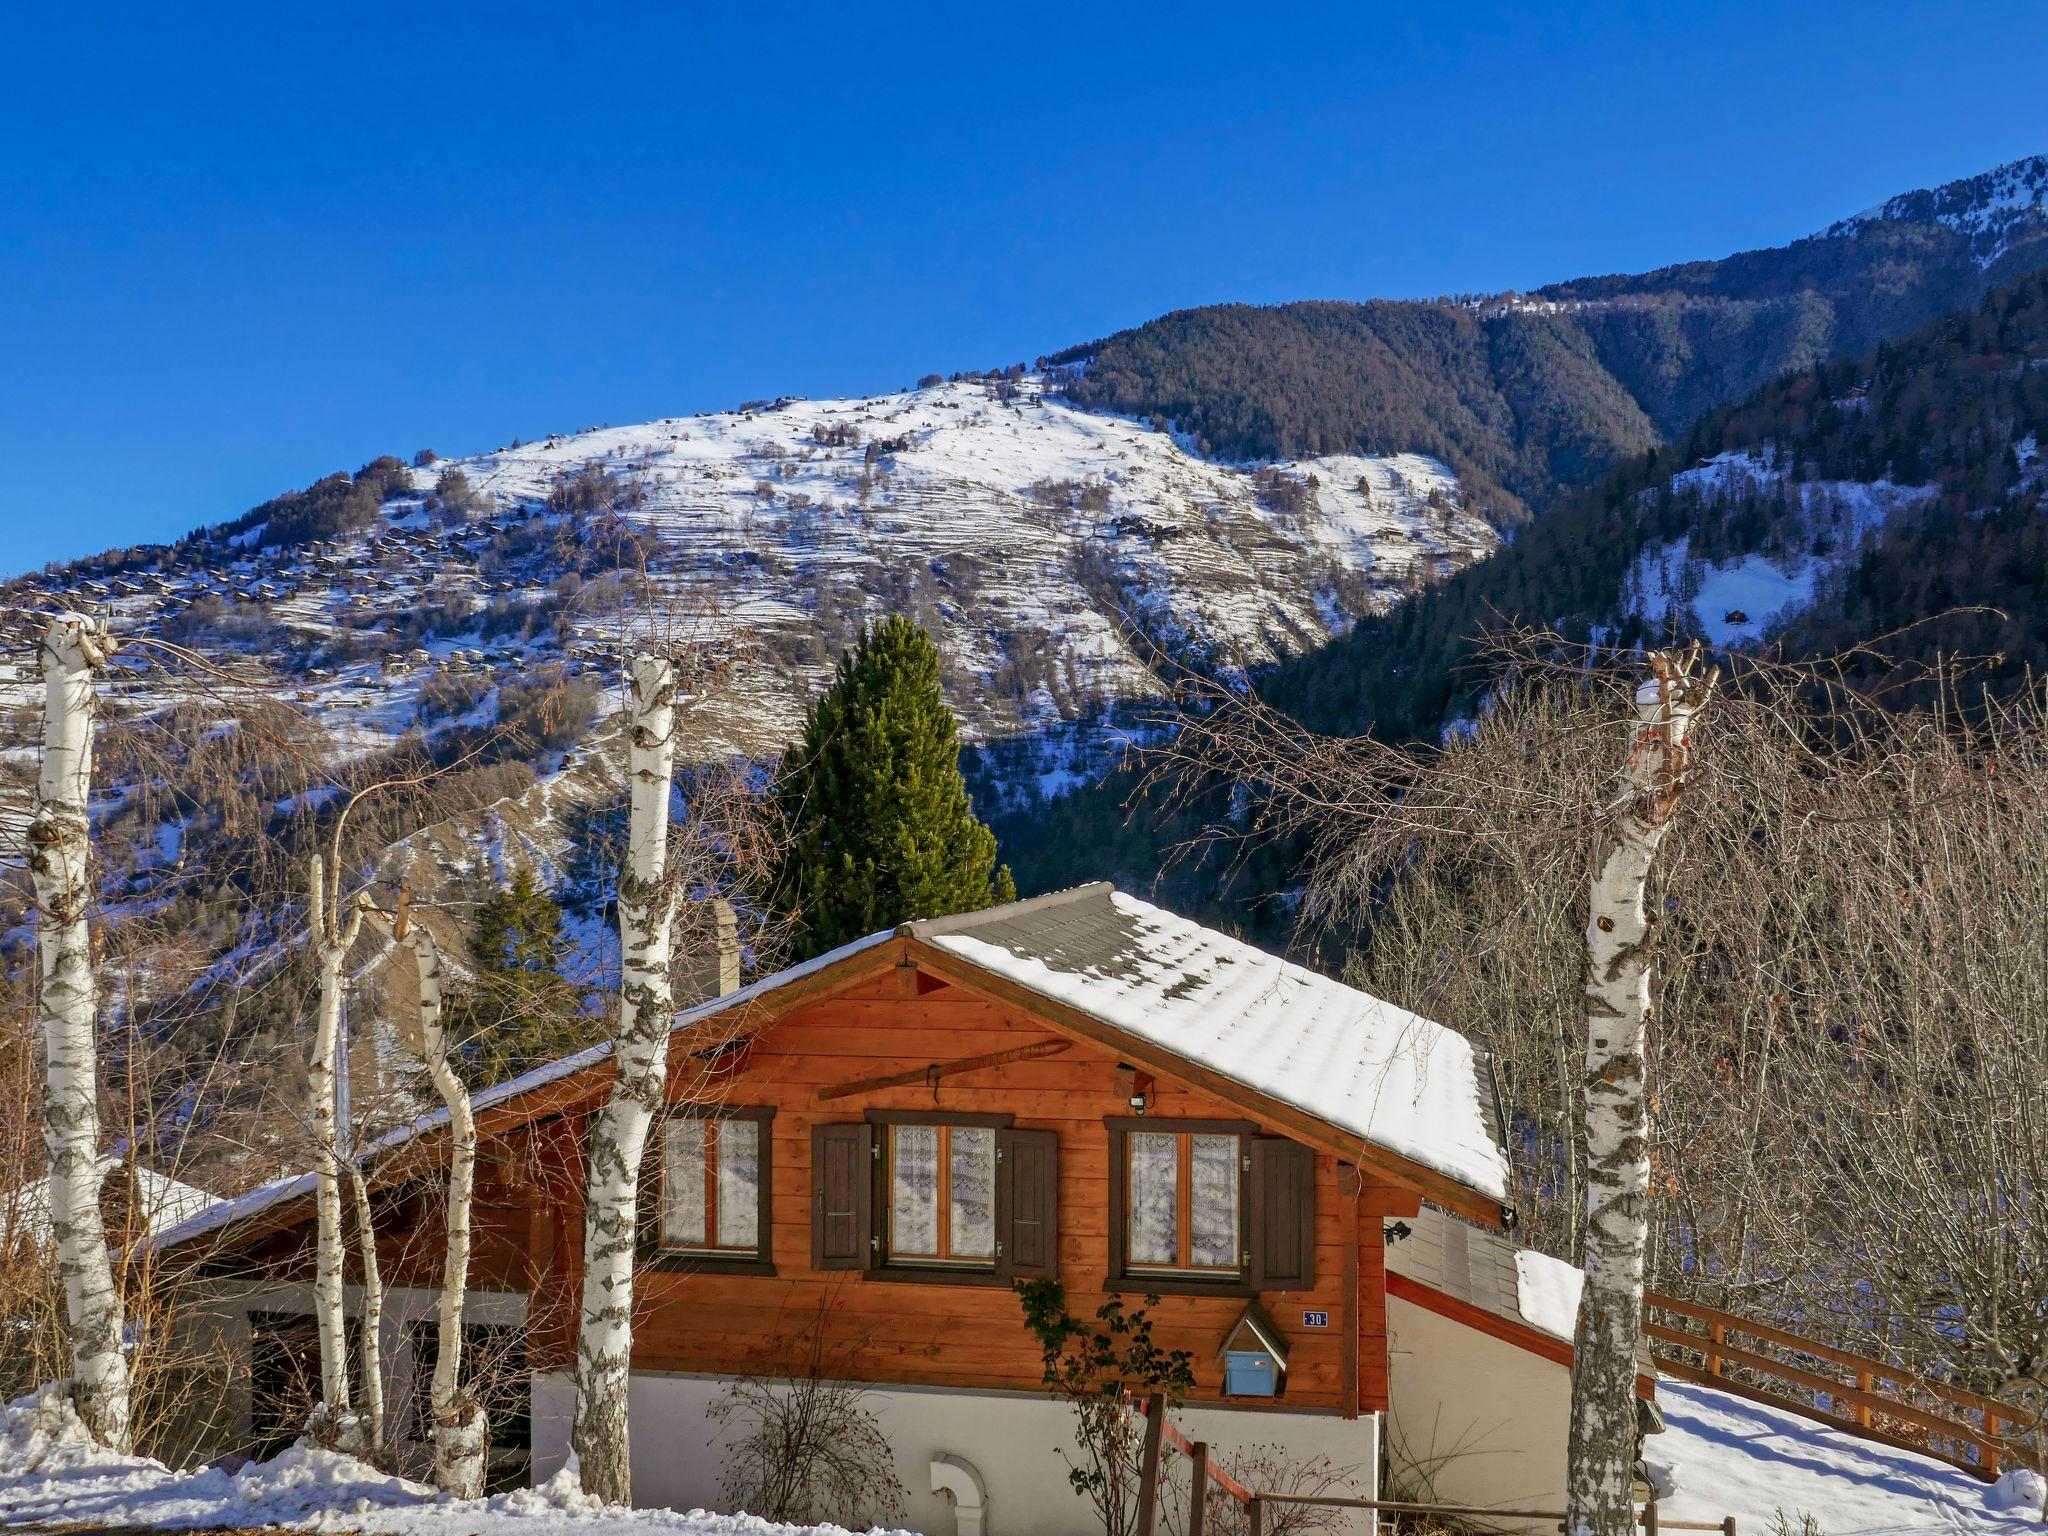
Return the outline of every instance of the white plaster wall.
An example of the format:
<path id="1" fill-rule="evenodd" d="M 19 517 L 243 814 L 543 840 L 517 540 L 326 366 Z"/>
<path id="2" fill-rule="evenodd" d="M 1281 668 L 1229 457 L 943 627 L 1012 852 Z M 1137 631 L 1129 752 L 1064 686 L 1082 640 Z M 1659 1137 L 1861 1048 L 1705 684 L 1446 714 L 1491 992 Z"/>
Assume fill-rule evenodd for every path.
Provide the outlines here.
<path id="1" fill-rule="evenodd" d="M 1393 1296 L 1388 1299 L 1392 1406 L 1385 1450 L 1392 1473 L 1412 1493 L 1437 1502 L 1543 1511 L 1563 1511 L 1571 1388 L 1568 1368 Z M 1501 1528 L 1555 1533 L 1555 1524 L 1504 1522 Z"/>
<path id="2" fill-rule="evenodd" d="M 955 1536 L 952 1499 L 931 1491 L 929 1468 L 934 1455 L 949 1454 L 973 1464 L 986 1490 L 985 1536 L 1072 1536 L 1093 1523 L 1086 1502 L 1070 1488 L 1061 1448 L 1072 1449 L 1070 1412 L 1041 1394 L 875 1387 L 864 1397 L 896 1455 L 896 1474 L 906 1489 L 906 1525 L 926 1536 Z M 717 1377 L 635 1372 L 631 1379 L 632 1477 L 635 1503 L 678 1508 L 718 1508 L 724 1439 L 705 1413 L 724 1385 Z M 1363 1487 L 1375 1485 L 1379 1421 L 1370 1415 L 1353 1421 L 1317 1414 L 1193 1407 L 1175 1412 L 1172 1422 L 1191 1439 L 1206 1439 L 1220 1457 L 1233 1447 L 1278 1443 L 1298 1455 L 1327 1455 L 1340 1466 L 1356 1466 Z M 535 1378 L 533 1476 L 538 1483 L 565 1462 L 574 1391 L 567 1373 L 550 1373 Z M 1366 1529 L 1362 1514 L 1351 1530 Z"/>

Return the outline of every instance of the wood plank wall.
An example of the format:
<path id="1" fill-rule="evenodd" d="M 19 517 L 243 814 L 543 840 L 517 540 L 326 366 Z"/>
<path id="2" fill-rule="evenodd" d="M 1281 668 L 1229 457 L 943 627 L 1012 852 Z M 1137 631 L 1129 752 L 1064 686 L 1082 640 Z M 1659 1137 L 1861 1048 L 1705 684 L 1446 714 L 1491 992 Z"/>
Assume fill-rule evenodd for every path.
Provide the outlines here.
<path id="1" fill-rule="evenodd" d="M 740 1072 L 717 1089 L 732 1106 L 773 1106 L 773 1276 L 719 1274 L 709 1265 L 690 1272 L 645 1272 L 636 1285 L 635 1365 L 644 1369 L 718 1372 L 786 1368 L 792 1341 L 820 1320 L 835 1373 L 873 1382 L 1038 1389 L 1041 1364 L 1013 1293 L 996 1286 L 893 1280 L 811 1270 L 810 1128 L 819 1123 L 859 1120 L 868 1108 L 1012 1114 L 1021 1129 L 1054 1129 L 1060 1138 L 1059 1271 L 1074 1314 L 1087 1318 L 1106 1298 L 1109 1155 L 1105 1117 L 1129 1112 L 1115 1088 L 1115 1058 L 1093 1045 L 941 1079 L 820 1103 L 819 1089 L 1056 1038 L 1055 1030 L 1021 1011 L 926 976 L 916 997 L 899 997 L 897 979 L 888 976 L 813 1003 L 766 1028 Z M 1379 1216 L 1416 1210 L 1413 1193 L 1366 1180 L 1355 1197 L 1340 1193 L 1338 1161 L 1317 1154 L 1314 1288 L 1261 1298 L 1293 1349 L 1284 1407 L 1346 1410 L 1346 1318 L 1358 1320 L 1356 1405 L 1367 1412 L 1387 1405 L 1385 1280 Z M 478 1213 L 485 1222 L 524 1226 L 519 1279 L 537 1278 L 535 1362 L 559 1367 L 570 1359 L 581 1237 L 576 1123 L 563 1118 L 524 1133 L 532 1142 L 505 1159 L 527 1172 L 490 1196 L 517 1208 Z M 1195 1353 L 1199 1400 L 1220 1396 L 1219 1342 L 1244 1305 L 1243 1297 L 1165 1296 L 1153 1311 L 1159 1343 Z M 1149 1112 L 1159 1118 L 1245 1119 L 1242 1111 L 1162 1077 Z M 1328 1328 L 1304 1328 L 1303 1311 L 1327 1312 Z M 680 1071 L 672 1076 L 671 1098 L 691 1093 Z M 1355 1262 L 1347 1267 L 1342 1244 L 1359 1233 Z M 1356 1275 L 1355 1310 L 1346 1306 L 1347 1271 Z"/>

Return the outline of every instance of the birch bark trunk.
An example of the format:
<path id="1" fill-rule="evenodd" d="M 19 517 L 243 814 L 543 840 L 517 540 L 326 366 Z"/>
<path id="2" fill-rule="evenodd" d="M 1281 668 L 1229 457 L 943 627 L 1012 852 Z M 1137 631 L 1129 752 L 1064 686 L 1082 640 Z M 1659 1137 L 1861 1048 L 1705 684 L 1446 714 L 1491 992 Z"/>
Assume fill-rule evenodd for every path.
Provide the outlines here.
<path id="1" fill-rule="evenodd" d="M 372 1211 L 362 1167 L 353 1152 L 344 1160 L 353 1198 L 361 1272 L 362 1301 L 361 1322 L 362 1423 L 366 1454 L 375 1457 L 384 1450 L 385 1410 L 381 1361 L 381 1331 L 384 1295 Z"/>
<path id="2" fill-rule="evenodd" d="M 631 1313 L 640 1170 L 650 1127 L 662 1102 L 673 1004 L 670 985 L 672 896 L 665 879 L 674 758 L 675 674 L 666 658 L 642 653 L 629 666 L 629 769 L 631 804 L 628 858 L 620 876 L 618 898 L 622 974 L 619 1024 L 614 1046 L 615 1078 L 611 1096 L 591 1123 L 586 1176 L 584 1262 L 571 1445 L 584 1492 L 618 1504 L 630 1503 L 628 1399 L 631 1351 Z"/>
<path id="3" fill-rule="evenodd" d="M 346 957 L 360 930 L 360 911 L 352 912 L 345 923 L 334 913 L 328 871 L 320 854 L 314 854 L 309 864 L 309 926 L 319 983 L 315 1038 L 308 1070 L 311 1126 L 315 1145 L 315 1205 L 317 1236 L 314 1302 L 321 1357 L 321 1399 L 308 1426 L 309 1433 L 355 1455 L 367 1450 L 361 1422 L 352 1410 L 346 1343 L 338 1089 L 338 1061 L 341 1001 Z"/>
<path id="4" fill-rule="evenodd" d="M 100 1205 L 101 1174 L 97 1093 L 97 982 L 91 952 L 90 797 L 97 674 L 115 647 L 102 625 L 83 616 L 66 614 L 53 619 L 39 646 L 46 690 L 37 803 L 27 834 L 30 870 L 37 904 L 38 1022 L 45 1049 L 44 1137 L 49 1163 L 49 1201 L 73 1360 L 71 1395 L 84 1425 L 106 1446 L 125 1453 L 131 1442 L 129 1372 L 123 1349 L 123 1309 L 114 1281 Z"/>
<path id="5" fill-rule="evenodd" d="M 1602 818 L 1590 878 L 1585 1075 L 1585 1222 L 1582 1256 L 1586 1277 L 1576 1328 L 1567 1484 L 1567 1527 L 1578 1536 L 1634 1536 L 1633 1472 L 1638 1441 L 1635 1399 L 1636 1359 L 1641 1320 L 1650 1164 L 1647 1091 L 1647 1047 L 1656 920 L 1644 904 L 1648 879 L 1683 792 L 1692 718 L 1712 690 L 1714 675 L 1694 676 L 1695 654 L 1654 653 L 1635 699 L 1638 716 L 1617 797 Z"/>
<path id="6" fill-rule="evenodd" d="M 411 949 L 417 974 L 420 1051 L 432 1082 L 449 1113 L 451 1157 L 444 1220 L 445 1243 L 442 1286 L 437 1305 L 437 1347 L 430 1396 L 436 1485 L 454 1497 L 477 1498 L 483 1493 L 487 1467 L 488 1425 L 482 1402 L 462 1393 L 463 1319 L 470 1259 L 474 1177 L 478 1142 L 470 1094 L 449 1063 L 443 1013 L 444 993 L 440 952 L 429 930 L 408 920 L 404 898 L 390 929 L 393 938 Z"/>

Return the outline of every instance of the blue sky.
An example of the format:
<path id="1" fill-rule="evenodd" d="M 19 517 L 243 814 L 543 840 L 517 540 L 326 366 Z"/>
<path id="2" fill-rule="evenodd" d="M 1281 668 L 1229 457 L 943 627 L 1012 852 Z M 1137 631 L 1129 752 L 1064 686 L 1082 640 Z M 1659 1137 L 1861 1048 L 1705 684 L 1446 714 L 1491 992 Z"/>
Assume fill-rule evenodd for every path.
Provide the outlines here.
<path id="1" fill-rule="evenodd" d="M 474 452 L 519 437 L 725 406 L 757 395 L 858 393 L 900 386 L 923 372 L 1015 362 L 1193 303 L 1486 291 L 1780 243 L 1888 196 L 2048 149 L 2039 77 L 2048 6 L 2015 5 L 1120 6 L 380 6 L 81 6 L 8 9 L 9 87 L 0 106 L 0 573 L 180 532 L 384 451 Z"/>

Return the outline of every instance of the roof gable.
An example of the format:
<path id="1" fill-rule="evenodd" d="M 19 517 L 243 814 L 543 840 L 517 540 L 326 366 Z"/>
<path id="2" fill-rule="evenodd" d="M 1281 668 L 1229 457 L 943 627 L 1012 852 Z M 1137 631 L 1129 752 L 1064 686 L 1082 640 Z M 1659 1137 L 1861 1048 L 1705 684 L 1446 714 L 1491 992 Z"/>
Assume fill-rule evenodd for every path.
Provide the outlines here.
<path id="1" fill-rule="evenodd" d="M 752 1010 L 764 1021 L 863 980 L 888 963 L 888 947 L 940 963 L 959 980 L 1018 993 L 1018 1002 L 1055 1026 L 1161 1060 L 1162 1067 L 1269 1119 L 1281 1118 L 1337 1154 L 1382 1168 L 1465 1213 L 1484 1220 L 1507 1198 L 1507 1167 L 1487 1122 L 1476 1051 L 1458 1033 L 1258 948 L 1098 883 L 953 917 L 916 922 L 866 937 L 676 1014 L 671 1036 L 719 1024 L 745 1030 Z M 487 1136 L 591 1100 L 609 1076 L 611 1051 L 605 1043 L 475 1095 L 480 1130 Z M 311 1193 L 311 1173 L 285 1177 L 209 1209 L 156 1236 L 156 1247 L 171 1247 L 276 1209 Z M 437 1109 L 385 1136 L 364 1152 L 388 1179 L 433 1149 L 427 1137 L 446 1128 L 447 1111 Z"/>
<path id="2" fill-rule="evenodd" d="M 1479 1055 L 1462 1035 L 1384 1001 L 1101 883 L 973 914 L 906 925 L 906 935 L 1169 1053 L 1498 1203 L 1507 1199 L 1507 1168 L 1483 1106 Z"/>

